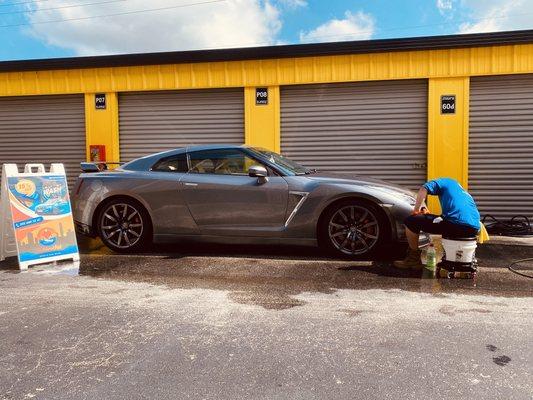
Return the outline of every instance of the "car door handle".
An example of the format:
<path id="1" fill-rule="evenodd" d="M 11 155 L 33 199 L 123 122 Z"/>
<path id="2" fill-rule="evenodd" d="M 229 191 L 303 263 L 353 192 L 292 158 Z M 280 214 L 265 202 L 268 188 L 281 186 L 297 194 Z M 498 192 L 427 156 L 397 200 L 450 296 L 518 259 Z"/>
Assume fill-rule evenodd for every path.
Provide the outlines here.
<path id="1" fill-rule="evenodd" d="M 186 186 L 198 186 L 198 184 L 196 183 L 186 182 L 182 183 Z"/>

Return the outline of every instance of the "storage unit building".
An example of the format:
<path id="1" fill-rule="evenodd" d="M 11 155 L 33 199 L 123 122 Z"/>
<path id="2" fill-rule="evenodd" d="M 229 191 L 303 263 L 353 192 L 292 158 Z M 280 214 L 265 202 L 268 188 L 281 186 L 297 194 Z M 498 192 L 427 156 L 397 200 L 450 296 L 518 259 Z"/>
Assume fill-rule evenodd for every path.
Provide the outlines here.
<path id="1" fill-rule="evenodd" d="M 154 152 L 197 143 L 244 143 L 277 151 L 311 168 L 327 171 L 374 176 L 415 189 L 427 179 L 444 176 L 455 178 L 471 191 L 483 214 L 506 218 L 520 213 L 533 218 L 532 196 L 533 78 L 533 30 L 507 32 L 248 48 L 0 62 L 0 162 L 65 162 L 71 183 L 78 172 L 79 162 L 93 155 L 90 146 L 95 146 L 108 161 L 126 161 Z M 432 198 L 429 208 L 438 213 L 438 202 Z"/>

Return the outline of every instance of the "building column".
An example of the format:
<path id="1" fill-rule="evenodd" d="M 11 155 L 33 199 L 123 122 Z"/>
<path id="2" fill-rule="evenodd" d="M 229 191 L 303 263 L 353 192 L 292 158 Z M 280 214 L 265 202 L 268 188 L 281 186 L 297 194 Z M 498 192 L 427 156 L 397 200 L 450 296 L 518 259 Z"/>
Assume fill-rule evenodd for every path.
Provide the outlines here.
<path id="1" fill-rule="evenodd" d="M 265 148 L 276 152 L 280 152 L 280 95 L 279 86 L 270 86 L 268 87 L 262 87 L 268 90 L 267 104 L 257 104 L 256 99 L 256 87 L 245 87 L 244 99 L 245 101 L 245 143 L 247 144 Z"/>
<path id="2" fill-rule="evenodd" d="M 98 95 L 105 94 L 105 108 L 97 108 L 96 103 L 96 93 L 85 93 L 85 113 L 86 135 L 86 152 L 87 160 L 90 161 L 90 145 L 101 145 L 105 146 L 106 161 L 113 162 L 111 161 L 120 162 L 119 143 L 118 98 L 117 93 L 111 92 L 105 93 L 98 93 Z"/>
<path id="3" fill-rule="evenodd" d="M 468 186 L 468 140 L 469 118 L 469 78 L 464 76 L 459 78 L 441 78 L 429 79 L 428 110 L 428 179 L 434 179 L 440 177 L 448 177 L 456 179 L 466 190 Z M 439 202 L 437 198 L 430 196 L 428 205 L 431 211 L 436 213 L 440 212 Z M 455 102 L 454 113 L 450 112 L 451 96 L 455 96 Z"/>

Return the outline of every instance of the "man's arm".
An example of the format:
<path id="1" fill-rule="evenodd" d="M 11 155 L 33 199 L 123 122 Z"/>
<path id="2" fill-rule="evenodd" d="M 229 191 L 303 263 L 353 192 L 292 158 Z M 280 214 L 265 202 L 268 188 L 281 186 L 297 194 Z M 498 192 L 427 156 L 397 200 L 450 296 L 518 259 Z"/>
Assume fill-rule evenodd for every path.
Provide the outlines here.
<path id="1" fill-rule="evenodd" d="M 415 205 L 414 208 L 414 213 L 420 213 L 423 206 L 425 207 L 425 198 L 427 197 L 428 193 L 427 189 L 425 187 L 421 187 L 418 192 Z"/>

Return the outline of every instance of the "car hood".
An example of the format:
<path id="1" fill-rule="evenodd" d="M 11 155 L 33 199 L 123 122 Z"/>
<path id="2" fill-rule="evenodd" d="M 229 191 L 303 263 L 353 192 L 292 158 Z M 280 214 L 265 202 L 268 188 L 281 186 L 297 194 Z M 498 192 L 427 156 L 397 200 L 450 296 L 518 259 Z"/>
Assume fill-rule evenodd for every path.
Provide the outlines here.
<path id="1" fill-rule="evenodd" d="M 310 180 L 319 181 L 326 183 L 339 184 L 345 184 L 361 186 L 384 188 L 390 191 L 394 191 L 411 196 L 416 196 L 414 192 L 401 186 L 390 182 L 369 177 L 350 174 L 317 172 L 305 176 Z"/>

